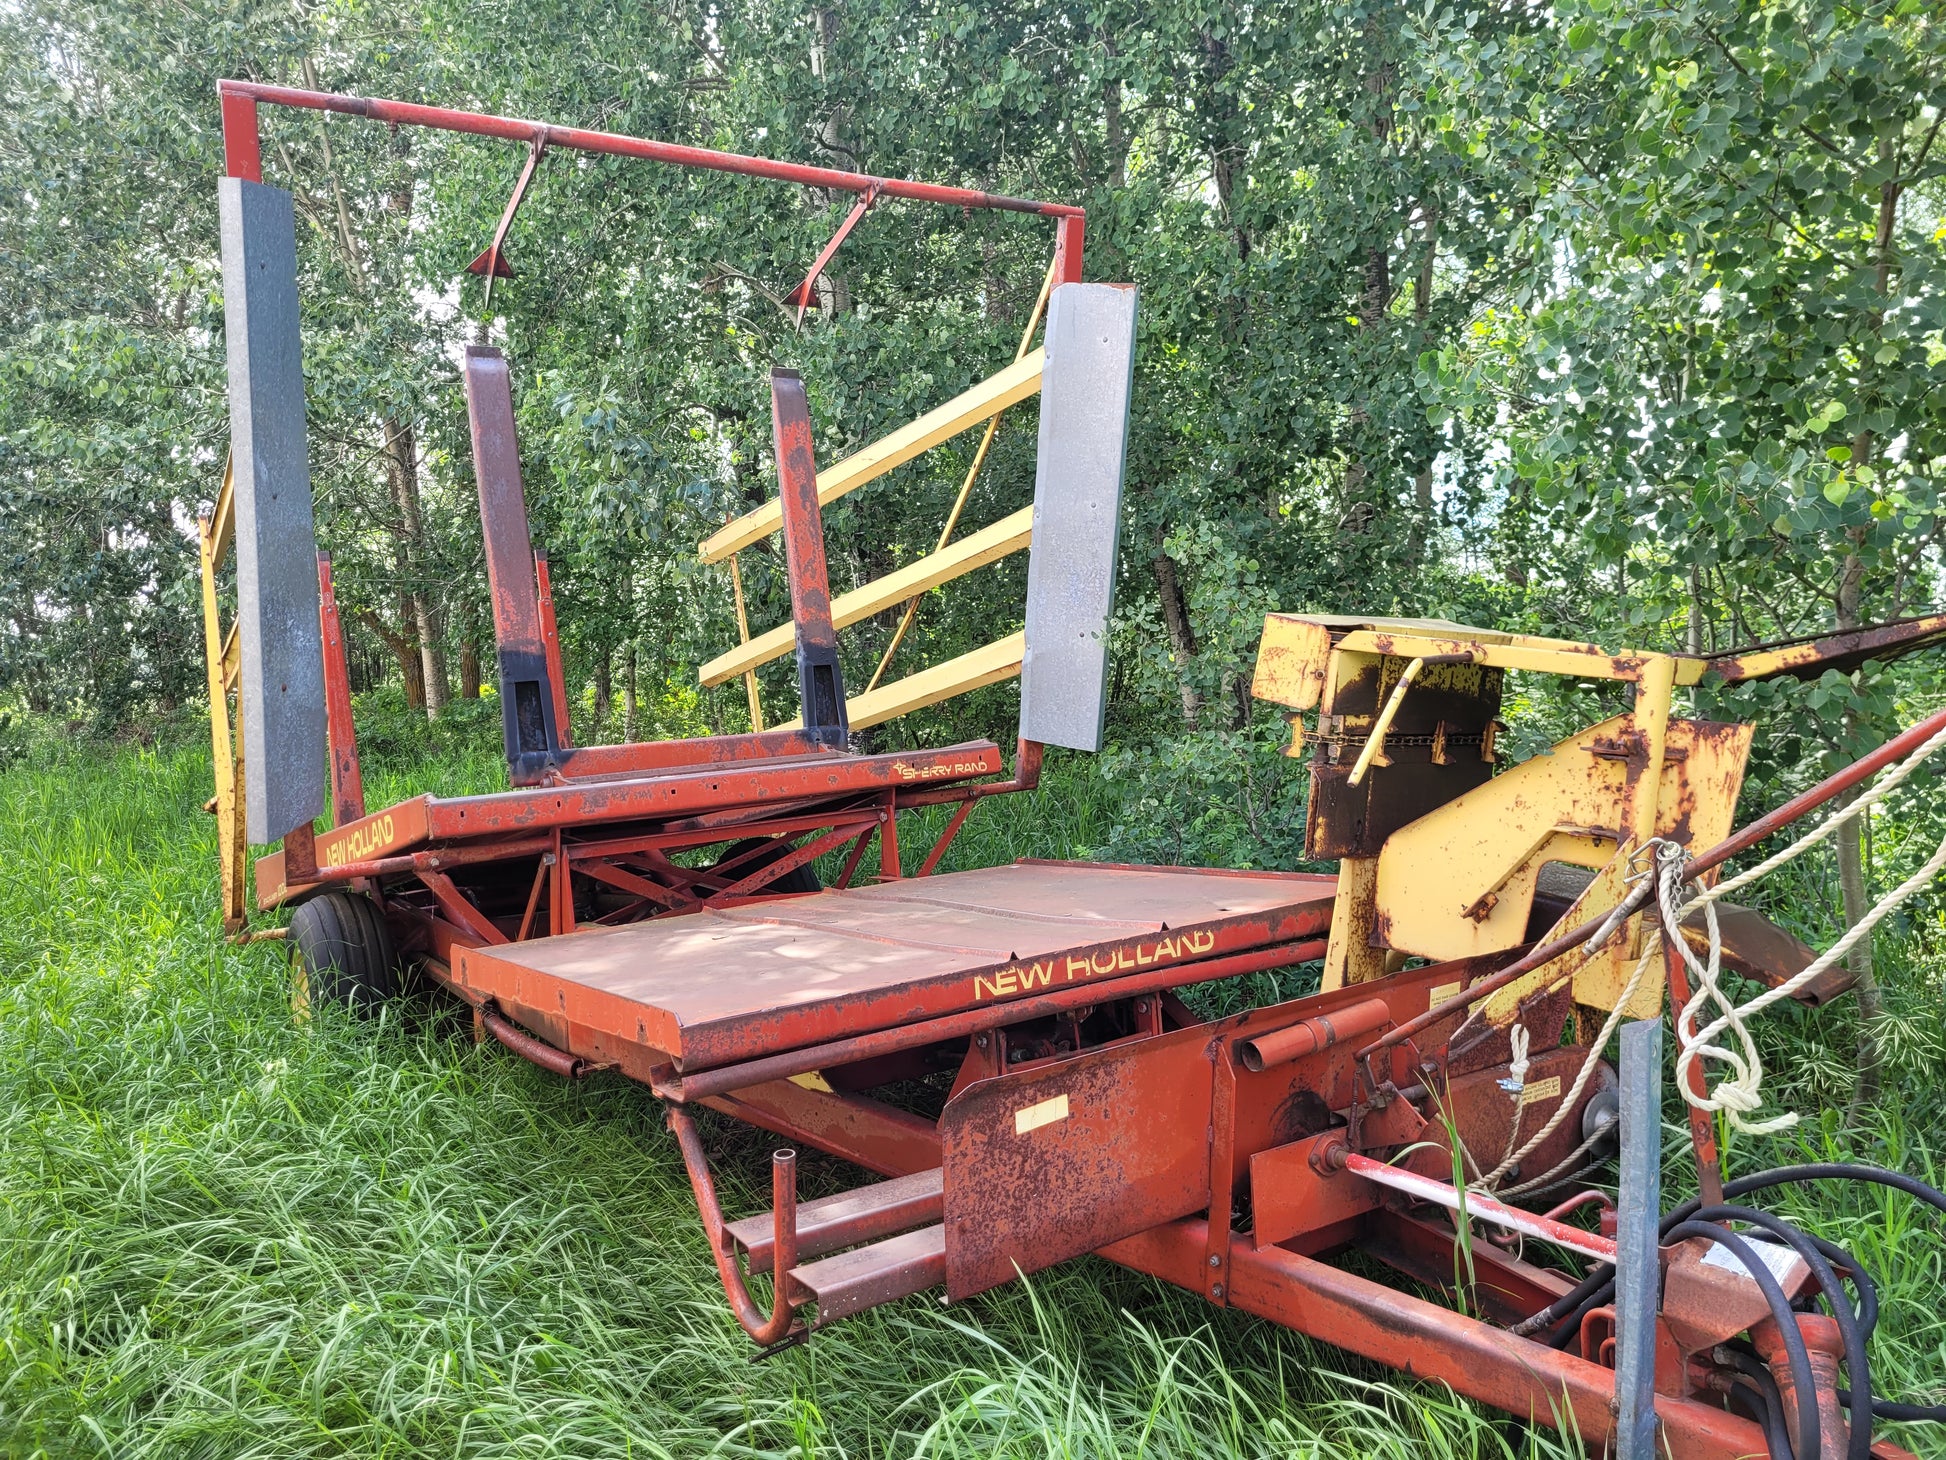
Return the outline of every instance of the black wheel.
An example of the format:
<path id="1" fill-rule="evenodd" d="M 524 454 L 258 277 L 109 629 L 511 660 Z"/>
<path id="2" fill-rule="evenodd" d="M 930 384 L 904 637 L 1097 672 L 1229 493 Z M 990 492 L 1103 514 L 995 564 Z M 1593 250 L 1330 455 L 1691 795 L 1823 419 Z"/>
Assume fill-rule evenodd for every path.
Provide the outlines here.
<path id="1" fill-rule="evenodd" d="M 288 933 L 293 969 L 293 1005 L 300 1013 L 317 1002 L 338 1003 L 361 1015 L 370 1015 L 402 992 L 395 954 L 386 922 L 375 903 L 365 895 L 330 891 L 302 903 L 293 914 Z"/>
<path id="2" fill-rule="evenodd" d="M 738 880 L 789 855 L 795 849 L 789 841 L 781 838 L 751 838 L 734 843 L 715 864 L 718 868 L 758 848 L 765 850 L 741 863 L 726 874 Z M 813 864 L 805 863 L 758 889 L 758 893 L 815 893 L 824 889 Z"/>

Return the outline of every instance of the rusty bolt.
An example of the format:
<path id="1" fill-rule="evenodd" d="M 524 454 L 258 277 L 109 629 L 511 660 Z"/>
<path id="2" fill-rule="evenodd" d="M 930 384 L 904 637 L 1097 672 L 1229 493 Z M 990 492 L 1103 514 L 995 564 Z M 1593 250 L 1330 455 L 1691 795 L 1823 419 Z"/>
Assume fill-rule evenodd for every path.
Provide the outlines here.
<path id="1" fill-rule="evenodd" d="M 1330 1141 L 1313 1148 L 1309 1161 L 1313 1169 L 1322 1175 L 1336 1174 L 1346 1169 L 1350 1152 L 1348 1146 L 1342 1141 Z"/>
<path id="2" fill-rule="evenodd" d="M 987 1048 L 989 1043 L 989 1038 L 985 1033 L 977 1036 L 976 1043 L 977 1047 L 983 1050 Z"/>
<path id="3" fill-rule="evenodd" d="M 1220 1283 L 1211 1285 L 1210 1294 L 1213 1299 L 1221 1300 L 1224 1295 L 1224 1286 Z"/>
<path id="4" fill-rule="evenodd" d="M 1137 1014 L 1146 1014 L 1148 1010 L 1148 1004 L 1147 1000 L 1143 999 L 1135 1001 L 1134 1010 Z"/>
<path id="5" fill-rule="evenodd" d="M 1220 1255 L 1212 1253 L 1208 1259 L 1208 1265 L 1212 1268 L 1217 1268 L 1221 1266 L 1222 1260 Z"/>

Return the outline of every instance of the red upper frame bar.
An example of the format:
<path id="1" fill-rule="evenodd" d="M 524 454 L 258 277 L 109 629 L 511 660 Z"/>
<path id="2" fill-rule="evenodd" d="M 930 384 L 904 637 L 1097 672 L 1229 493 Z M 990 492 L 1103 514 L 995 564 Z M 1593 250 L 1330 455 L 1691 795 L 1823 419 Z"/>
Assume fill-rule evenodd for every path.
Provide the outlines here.
<path id="1" fill-rule="evenodd" d="M 255 106 L 262 103 L 348 114 L 398 125 L 416 126 L 648 160 L 826 188 L 974 208 L 1006 210 L 1079 221 L 1086 215 L 1082 208 L 909 180 L 893 179 L 550 124 L 383 99 L 372 99 L 226 79 L 218 81 L 223 117 L 226 169 L 229 176 L 262 182 Z"/>

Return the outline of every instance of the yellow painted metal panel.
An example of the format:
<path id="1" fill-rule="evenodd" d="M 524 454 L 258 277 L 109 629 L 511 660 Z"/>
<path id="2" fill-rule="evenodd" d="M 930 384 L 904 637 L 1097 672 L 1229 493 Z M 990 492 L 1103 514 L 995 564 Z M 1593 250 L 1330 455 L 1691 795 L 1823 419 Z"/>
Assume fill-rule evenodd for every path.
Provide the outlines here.
<path id="1" fill-rule="evenodd" d="M 1549 860 L 1603 867 L 1638 827 L 1637 786 L 1646 749 L 1633 716 L 1624 714 L 1583 731 L 1409 824 L 1389 838 L 1379 858 L 1375 919 L 1386 944 L 1395 949 L 1435 959 L 1468 957 L 1510 949 L 1523 942 L 1538 873 Z M 1700 850 L 1728 834 L 1750 741 L 1750 728 L 1671 719 L 1653 814 L 1654 832 Z"/>
<path id="2" fill-rule="evenodd" d="M 210 518 L 210 554 L 213 568 L 220 569 L 227 559 L 234 533 L 234 499 L 233 462 L 227 455 L 222 480 L 217 500 Z"/>
<path id="3" fill-rule="evenodd" d="M 998 681 L 1018 676 L 1025 654 L 1024 630 L 990 644 L 847 701 L 847 720 L 853 730 L 872 726 Z M 794 719 L 781 729 L 801 729 L 801 719 Z"/>
<path id="4" fill-rule="evenodd" d="M 834 627 L 842 629 L 994 561 L 1027 548 L 1031 542 L 1034 509 L 1030 506 L 862 587 L 836 597 L 831 604 Z M 789 653 L 794 645 L 794 625 L 786 624 L 770 630 L 705 664 L 699 672 L 702 685 L 713 686 Z"/>
<path id="5" fill-rule="evenodd" d="M 213 809 L 217 820 L 223 927 L 226 932 L 239 933 L 245 925 L 248 852 L 242 809 L 244 765 L 240 715 L 233 720 L 231 693 L 240 652 L 234 624 L 226 638 L 222 628 L 216 576 L 228 550 L 232 529 L 232 473 L 226 461 L 223 483 L 214 512 L 199 523 L 199 550 L 206 670 L 212 740 L 214 783 Z"/>
<path id="6" fill-rule="evenodd" d="M 1439 637 L 1424 634 L 1362 631 L 1345 634 L 1336 647 L 1342 652 L 1391 655 L 1405 658 L 1471 654 L 1476 663 L 1508 669 L 1537 671 L 1572 677 L 1631 681 L 1639 679 L 1648 661 L 1662 656 L 1627 650 L 1613 654 L 1596 645 L 1521 636 L 1508 643 L 1494 643 L 1481 638 Z"/>
<path id="7" fill-rule="evenodd" d="M 1040 390 L 1045 350 L 1039 348 L 957 397 L 817 474 L 819 506 L 823 506 Z M 776 498 L 726 525 L 702 543 L 702 561 L 712 564 L 781 530 L 781 503 Z"/>
<path id="8" fill-rule="evenodd" d="M 1252 687 L 1253 697 L 1294 710 L 1309 710 L 1318 704 L 1324 685 L 1331 644 L 1328 628 L 1315 620 L 1292 615 L 1272 614 L 1266 616 Z"/>

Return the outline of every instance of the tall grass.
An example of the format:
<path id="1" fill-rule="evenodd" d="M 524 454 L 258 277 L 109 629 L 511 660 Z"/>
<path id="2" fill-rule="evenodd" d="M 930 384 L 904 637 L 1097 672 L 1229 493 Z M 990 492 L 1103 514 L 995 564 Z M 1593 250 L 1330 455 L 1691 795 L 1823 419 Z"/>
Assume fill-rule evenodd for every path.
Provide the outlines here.
<path id="1" fill-rule="evenodd" d="M 228 947 L 219 938 L 204 753 L 52 747 L 0 773 L 0 1356 L 0 1456 L 93 1456 L 1168 1456 L 1561 1455 L 1572 1445 L 1275 1328 L 1091 1259 L 950 1309 L 928 1294 L 862 1316 L 759 1365 L 721 1301 L 679 1163 L 648 1092 L 613 1075 L 568 1087 L 433 1017 L 291 1023 L 279 946 Z M 1882 1366 L 1910 1391 L 1946 1372 L 1938 1231 L 1895 1204 L 1849 1194 L 1809 1199 L 1887 1280 Z M 981 862 L 1023 854 L 1079 855 L 1103 846 L 1115 803 L 1076 766 L 1055 766 L 1052 793 L 983 806 L 957 854 Z M 706 1128 L 733 1211 L 763 1207 L 764 1137 L 722 1122 Z M 1939 1127 L 1929 1111 L 1925 1126 L 1886 1115 L 1883 1136 L 1915 1170 L 1931 1161 Z M 375 794 L 407 790 L 408 768 L 378 767 Z M 808 1183 L 843 1181 L 838 1163 L 808 1162 Z"/>

